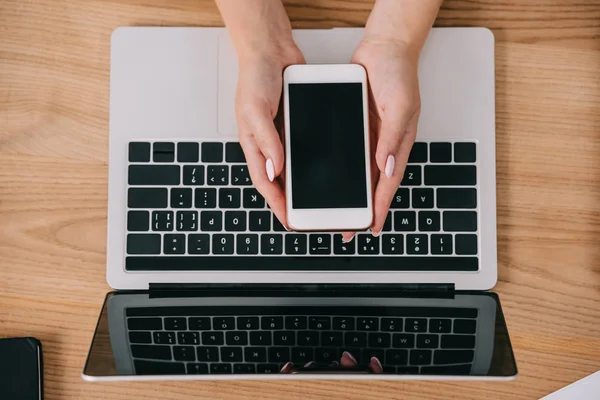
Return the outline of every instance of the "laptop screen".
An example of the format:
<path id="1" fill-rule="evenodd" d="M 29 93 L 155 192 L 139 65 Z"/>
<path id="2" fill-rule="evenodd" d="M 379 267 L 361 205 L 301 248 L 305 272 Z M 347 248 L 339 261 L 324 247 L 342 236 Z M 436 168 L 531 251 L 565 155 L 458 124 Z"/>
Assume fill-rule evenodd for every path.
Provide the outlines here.
<path id="1" fill-rule="evenodd" d="M 239 292 L 216 295 L 207 291 L 186 293 L 169 291 L 158 295 L 148 292 L 108 294 L 101 313 L 84 371 L 84 377 L 91 380 L 114 379 L 136 379 L 137 375 L 164 379 L 265 378 L 270 375 L 281 377 L 338 377 L 351 374 L 358 378 L 385 379 L 413 376 L 458 376 L 466 378 L 514 377 L 518 372 L 498 297 L 492 293 L 451 292 L 404 297 L 382 291 L 375 293 L 346 293 L 339 291 L 289 294 L 263 291 L 258 294 Z"/>

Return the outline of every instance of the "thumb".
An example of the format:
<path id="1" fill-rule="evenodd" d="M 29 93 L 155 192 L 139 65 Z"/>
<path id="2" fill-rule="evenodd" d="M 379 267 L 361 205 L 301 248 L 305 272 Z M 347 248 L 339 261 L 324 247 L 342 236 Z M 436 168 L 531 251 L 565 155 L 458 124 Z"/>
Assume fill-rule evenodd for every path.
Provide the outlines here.
<path id="1" fill-rule="evenodd" d="M 380 171 L 388 178 L 392 176 L 396 170 L 396 165 L 400 164 L 397 158 L 402 140 L 402 138 L 406 130 L 408 122 L 408 118 L 402 116 L 395 119 L 384 119 L 381 123 L 380 133 L 377 145 L 376 156 L 376 163 Z"/>
<path id="2" fill-rule="evenodd" d="M 254 106 L 246 113 L 247 121 L 253 137 L 265 159 L 265 168 L 270 181 L 281 174 L 284 164 L 284 156 L 282 143 L 279 134 L 276 129 L 270 111 L 268 107 L 258 107 Z"/>

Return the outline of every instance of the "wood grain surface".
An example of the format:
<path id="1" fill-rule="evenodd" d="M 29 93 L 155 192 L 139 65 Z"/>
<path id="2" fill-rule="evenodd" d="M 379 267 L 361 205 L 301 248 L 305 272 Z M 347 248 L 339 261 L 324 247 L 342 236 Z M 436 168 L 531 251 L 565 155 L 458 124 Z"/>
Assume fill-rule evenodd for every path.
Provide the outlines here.
<path id="1" fill-rule="evenodd" d="M 536 399 L 600 369 L 600 0 L 446 0 L 436 22 L 436 26 L 487 26 L 496 35 L 499 282 L 495 289 L 501 295 L 520 370 L 520 378 L 509 383 L 268 381 L 128 383 L 94 384 L 83 382 L 80 375 L 104 295 L 109 289 L 105 281 L 108 127 L 109 39 L 113 28 L 130 25 L 187 26 L 222 26 L 222 21 L 212 0 L 0 0 L 0 337 L 35 336 L 44 342 L 46 399 L 373 399 Z M 364 25 L 373 3 L 368 0 L 295 0 L 285 2 L 294 27 L 315 28 Z"/>

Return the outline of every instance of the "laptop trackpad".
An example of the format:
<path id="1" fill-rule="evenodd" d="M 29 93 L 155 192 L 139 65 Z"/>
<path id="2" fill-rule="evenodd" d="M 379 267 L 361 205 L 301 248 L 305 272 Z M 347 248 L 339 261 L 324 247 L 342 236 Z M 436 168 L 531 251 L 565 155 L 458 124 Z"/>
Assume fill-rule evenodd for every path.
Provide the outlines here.
<path id="1" fill-rule="evenodd" d="M 363 28 L 342 28 L 340 29 L 314 30 L 294 30 L 294 39 L 302 51 L 307 63 L 349 63 L 352 55 L 363 34 Z M 237 58 L 232 44 L 228 35 L 224 32 L 219 38 L 218 109 L 218 133 L 228 136 L 237 136 L 237 126 L 235 116 L 235 98 L 238 70 Z"/>

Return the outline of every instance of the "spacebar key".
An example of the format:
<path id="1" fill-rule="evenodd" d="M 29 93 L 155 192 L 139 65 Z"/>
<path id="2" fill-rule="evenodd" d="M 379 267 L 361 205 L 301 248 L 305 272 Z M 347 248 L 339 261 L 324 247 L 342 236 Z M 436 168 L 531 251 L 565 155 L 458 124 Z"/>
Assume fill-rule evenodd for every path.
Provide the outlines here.
<path id="1" fill-rule="evenodd" d="M 140 360 L 134 360 L 135 370 L 136 375 L 163 375 L 172 374 L 185 374 L 185 367 L 184 363 L 168 362 L 159 362 Z"/>

